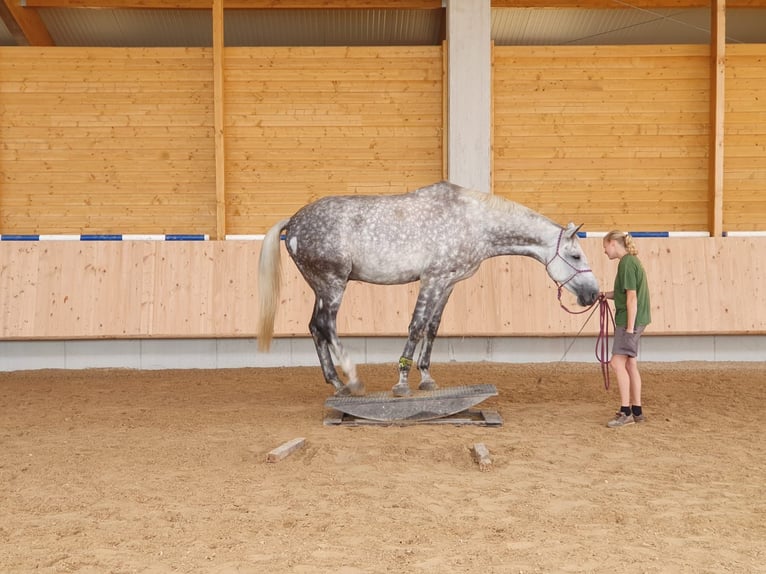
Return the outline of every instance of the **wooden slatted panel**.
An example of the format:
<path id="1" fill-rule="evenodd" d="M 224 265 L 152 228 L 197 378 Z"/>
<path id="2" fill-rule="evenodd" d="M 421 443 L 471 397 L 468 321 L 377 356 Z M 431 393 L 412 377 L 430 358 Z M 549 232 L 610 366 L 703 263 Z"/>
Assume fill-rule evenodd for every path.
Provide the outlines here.
<path id="1" fill-rule="evenodd" d="M 0 231 L 10 233 L 213 233 L 215 228 L 215 184 L 213 126 L 212 52 L 208 49 L 12 48 L 0 48 L 0 102 L 3 112 L 0 121 Z"/>
<path id="2" fill-rule="evenodd" d="M 151 337 L 252 337 L 257 320 L 257 268 L 259 241 L 231 241 L 219 242 L 0 242 L 3 271 L 0 275 L 0 339 L 138 338 Z M 652 302 L 651 334 L 766 334 L 766 305 L 750 305 L 745 313 L 737 302 L 762 300 L 766 268 L 763 258 L 766 237 L 640 239 L 636 239 L 648 276 Z M 457 286 L 447 307 L 440 332 L 444 336 L 574 336 L 585 323 L 586 315 L 569 315 L 559 308 L 555 288 L 541 264 L 525 257 L 503 257 L 486 261 L 475 276 Z M 338 331 L 345 335 L 405 335 L 415 300 L 417 285 L 377 286 L 353 282 L 349 287 L 338 317 Z M 282 300 L 277 314 L 276 331 L 277 336 L 307 336 L 314 296 L 288 257 L 284 262 Z M 600 239 L 589 238 L 581 242 L 603 290 L 610 290 L 617 264 L 604 256 Z M 582 333 L 595 334 L 599 321 L 593 316 Z M 571 295 L 566 292 L 565 301 L 575 310 Z"/>
<path id="3" fill-rule="evenodd" d="M 724 187 L 723 226 L 726 231 L 742 230 L 746 231 L 766 230 L 766 44 L 733 44 L 727 46 L 726 103 L 724 153 Z"/>
<path id="4" fill-rule="evenodd" d="M 494 192 L 527 205 L 562 223 L 574 220 L 592 230 L 626 229 L 633 230 L 707 230 L 707 154 L 709 123 L 709 58 L 706 46 L 605 46 L 601 47 L 495 47 L 494 58 Z"/>
<path id="5" fill-rule="evenodd" d="M 353 48 L 227 48 L 225 57 L 226 129 L 227 232 L 231 234 L 260 233 L 310 201 L 326 195 L 349 194 L 400 193 L 437 181 L 442 178 L 443 88 L 441 47 L 357 47 Z"/>

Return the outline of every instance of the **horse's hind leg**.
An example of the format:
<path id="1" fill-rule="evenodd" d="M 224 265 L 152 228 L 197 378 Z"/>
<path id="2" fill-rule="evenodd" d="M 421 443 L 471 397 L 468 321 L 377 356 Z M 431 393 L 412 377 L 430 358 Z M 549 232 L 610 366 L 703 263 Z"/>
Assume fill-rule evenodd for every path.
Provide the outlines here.
<path id="1" fill-rule="evenodd" d="M 358 378 L 355 365 L 341 344 L 337 335 L 336 324 L 336 318 L 342 297 L 343 289 L 338 292 L 334 293 L 325 292 L 321 295 L 317 292 L 312 318 L 309 325 L 325 380 L 334 387 L 336 394 L 343 395 L 364 395 L 364 386 Z M 347 386 L 343 384 L 338 377 L 332 357 L 331 350 L 335 355 L 349 379 Z"/>
<path id="2" fill-rule="evenodd" d="M 309 329 L 312 335 L 322 371 L 325 379 L 327 383 L 332 385 L 337 393 L 345 387 L 338 377 L 330 354 L 327 340 L 315 321 L 316 311 L 309 325 Z"/>

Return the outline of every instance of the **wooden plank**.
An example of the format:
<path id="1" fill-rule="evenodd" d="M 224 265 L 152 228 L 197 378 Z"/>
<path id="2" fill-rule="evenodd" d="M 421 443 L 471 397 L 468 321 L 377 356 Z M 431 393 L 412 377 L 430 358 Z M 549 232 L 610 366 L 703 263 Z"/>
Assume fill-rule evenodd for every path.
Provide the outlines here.
<path id="1" fill-rule="evenodd" d="M 54 48 L 46 47 L 0 47 L 0 54 L 7 58 L 12 54 L 16 55 L 9 60 L 0 60 L 0 66 L 18 66 L 25 61 L 39 62 L 39 58 L 48 57 L 55 61 L 77 59 L 82 60 L 82 66 L 95 65 L 99 62 L 105 64 L 114 59 L 116 65 L 121 65 L 120 61 L 129 61 L 135 59 L 141 65 L 157 66 L 158 62 L 151 63 L 151 58 L 157 55 L 159 48 L 149 47 L 106 47 L 58 46 Z M 212 52 L 211 48 L 187 47 L 163 47 L 159 49 L 163 58 L 170 58 L 184 60 L 194 60 L 200 55 L 212 60 Z"/>
<path id="2" fill-rule="evenodd" d="M 502 426 L 503 422 L 497 411 L 469 409 L 461 413 L 437 419 L 410 421 L 381 421 L 358 418 L 329 408 L 323 422 L 325 426 L 397 426 L 430 425 L 443 426 L 447 425 L 460 426 L 482 426 L 493 427 Z"/>
<path id="3" fill-rule="evenodd" d="M 484 443 L 476 443 L 470 448 L 474 459 L 481 471 L 487 471 L 491 469 L 492 462 L 489 450 Z"/>
<path id="4" fill-rule="evenodd" d="M 711 82 L 710 91 L 710 142 L 709 165 L 709 192 L 710 196 L 709 229 L 713 236 L 723 236 L 724 154 L 725 135 L 724 131 L 725 111 L 726 102 L 725 98 L 726 54 L 726 0 L 713 0 L 711 4 L 710 77 Z"/>
<path id="5" fill-rule="evenodd" d="M 537 69 L 540 78 L 557 77 L 560 73 L 564 78 L 591 79 L 596 80 L 616 76 L 631 79 L 655 79 L 668 78 L 678 69 L 681 79 L 703 77 L 705 73 L 699 69 L 683 71 L 681 62 L 686 61 L 690 66 L 695 67 L 706 64 L 709 56 L 705 47 L 660 46 L 652 45 L 650 52 L 641 53 L 642 46 L 614 46 L 589 48 L 585 50 L 571 47 L 553 49 L 535 48 L 536 52 L 525 52 L 525 47 L 503 47 L 498 47 L 498 58 L 495 64 L 499 70 L 512 68 L 518 71 L 521 79 L 534 77 L 533 70 Z M 629 48 L 636 48 L 637 52 L 629 52 Z"/>
<path id="6" fill-rule="evenodd" d="M 216 239 L 224 239 L 226 235 L 226 189 L 225 122 L 225 92 L 224 69 L 225 65 L 224 36 L 224 13 L 223 0 L 213 0 L 213 54 L 214 102 L 215 177 L 216 185 Z"/>
<path id="7" fill-rule="evenodd" d="M 306 443 L 306 438 L 300 437 L 291 440 L 270 451 L 267 456 L 267 461 L 272 463 L 280 461 L 284 459 L 298 450 L 304 447 Z"/>
<path id="8" fill-rule="evenodd" d="M 440 57 L 442 52 L 441 46 L 341 46 L 331 47 L 227 47 L 227 62 L 232 63 L 238 60 L 257 59 L 276 59 L 313 58 L 330 59 L 377 58 L 381 57 L 392 58 L 401 58 L 409 61 L 414 58 L 421 58 Z"/>

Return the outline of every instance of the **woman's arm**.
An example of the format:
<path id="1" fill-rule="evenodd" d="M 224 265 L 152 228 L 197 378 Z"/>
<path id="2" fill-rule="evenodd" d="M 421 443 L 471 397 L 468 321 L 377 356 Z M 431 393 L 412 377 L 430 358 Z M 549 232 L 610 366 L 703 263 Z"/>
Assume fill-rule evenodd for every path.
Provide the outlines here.
<path id="1" fill-rule="evenodd" d="M 626 329 L 627 333 L 633 333 L 635 329 L 635 323 L 637 315 L 637 294 L 636 290 L 626 290 L 627 302 L 626 300 L 627 310 L 627 324 Z"/>

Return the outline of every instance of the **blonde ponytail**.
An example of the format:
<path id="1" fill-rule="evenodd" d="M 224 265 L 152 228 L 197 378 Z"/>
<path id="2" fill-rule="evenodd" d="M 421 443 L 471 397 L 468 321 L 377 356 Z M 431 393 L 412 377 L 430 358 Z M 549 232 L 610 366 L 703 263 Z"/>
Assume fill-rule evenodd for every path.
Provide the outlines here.
<path id="1" fill-rule="evenodd" d="M 638 250 L 631 235 L 618 230 L 612 230 L 604 238 L 604 242 L 612 241 L 616 241 L 625 248 L 626 252 L 631 255 L 638 255 Z"/>
<path id="2" fill-rule="evenodd" d="M 626 250 L 629 254 L 634 256 L 638 255 L 638 250 L 633 240 L 633 238 L 630 234 L 626 233 L 624 236 L 624 242 Z"/>

